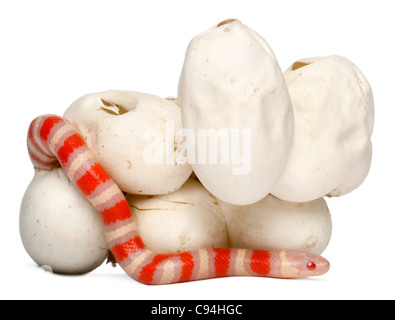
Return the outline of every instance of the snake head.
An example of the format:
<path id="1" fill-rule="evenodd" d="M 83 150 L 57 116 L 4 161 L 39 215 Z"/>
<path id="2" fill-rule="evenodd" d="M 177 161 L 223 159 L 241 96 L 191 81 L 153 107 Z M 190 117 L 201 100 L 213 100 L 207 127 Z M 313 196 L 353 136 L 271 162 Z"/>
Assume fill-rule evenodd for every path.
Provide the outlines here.
<path id="1" fill-rule="evenodd" d="M 328 260 L 318 255 L 307 253 L 299 251 L 280 251 L 277 256 L 276 259 L 278 263 L 276 269 L 281 278 L 302 278 L 306 277 L 319 276 L 324 274 L 328 272 L 330 267 Z"/>

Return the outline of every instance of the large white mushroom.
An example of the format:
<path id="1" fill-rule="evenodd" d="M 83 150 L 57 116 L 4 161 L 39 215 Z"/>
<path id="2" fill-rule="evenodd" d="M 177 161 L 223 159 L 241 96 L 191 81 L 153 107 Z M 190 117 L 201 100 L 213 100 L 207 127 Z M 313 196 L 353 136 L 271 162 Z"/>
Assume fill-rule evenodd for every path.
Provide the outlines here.
<path id="1" fill-rule="evenodd" d="M 226 224 L 220 208 L 216 200 L 201 184 L 196 178 L 190 178 L 179 191 L 166 195 L 148 196 L 132 195 L 128 194 L 127 198 L 137 222 L 139 232 L 142 239 L 146 246 L 157 253 L 172 253 L 204 248 L 216 247 L 220 248 L 224 247 L 228 247 L 228 238 Z"/>
<path id="2" fill-rule="evenodd" d="M 236 206 L 223 202 L 219 202 L 226 220 L 230 244 L 233 247 L 269 250 L 282 250 L 284 249 L 302 251 L 318 255 L 322 254 L 328 245 L 332 234 L 332 222 L 330 213 L 327 205 L 324 199 L 322 198 L 306 203 L 293 203 L 280 200 L 270 195 L 269 195 L 262 200 L 249 206 Z"/>
<path id="3" fill-rule="evenodd" d="M 237 20 L 227 20 L 195 37 L 189 44 L 179 82 L 178 101 L 181 107 L 182 119 L 186 137 L 187 158 L 198 178 L 213 195 L 224 201 L 238 205 L 246 205 L 260 200 L 268 194 L 280 176 L 286 163 L 292 139 L 293 129 L 293 121 L 292 108 L 287 88 L 280 68 L 273 52 L 265 40 L 255 32 Z"/>
<path id="4" fill-rule="evenodd" d="M 20 233 L 23 244 L 28 254 L 38 265 L 48 267 L 55 273 L 68 274 L 80 274 L 89 272 L 101 265 L 106 258 L 109 251 L 105 237 L 102 221 L 96 210 L 72 183 L 68 179 L 63 169 L 59 168 L 51 171 L 37 170 L 23 197 L 20 210 Z"/>
<path id="5" fill-rule="evenodd" d="M 284 200 L 298 202 L 305 202 L 320 198 L 326 195 L 337 196 L 350 192 L 358 187 L 366 178 L 370 168 L 372 153 L 371 138 L 374 120 L 374 102 L 371 88 L 367 80 L 358 68 L 346 58 L 337 56 L 303 59 L 296 62 L 285 72 L 285 79 L 287 83 L 293 106 L 295 128 L 292 147 L 288 162 L 281 177 L 271 192 L 275 196 Z"/>
<path id="6" fill-rule="evenodd" d="M 174 99 L 166 99 L 148 94 L 129 91 L 121 91 L 113 90 L 103 92 L 88 94 L 75 101 L 64 113 L 64 117 L 76 125 L 84 137 L 88 146 L 95 154 L 99 162 L 124 192 L 149 195 L 170 193 L 179 189 L 191 174 L 192 168 L 183 161 L 182 135 L 175 135 L 181 128 L 181 116 L 180 109 Z"/>

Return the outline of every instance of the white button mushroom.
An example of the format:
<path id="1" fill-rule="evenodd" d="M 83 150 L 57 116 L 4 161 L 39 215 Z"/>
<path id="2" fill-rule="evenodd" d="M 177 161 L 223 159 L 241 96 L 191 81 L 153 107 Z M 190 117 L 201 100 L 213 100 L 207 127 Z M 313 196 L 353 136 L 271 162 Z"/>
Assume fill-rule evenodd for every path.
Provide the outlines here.
<path id="1" fill-rule="evenodd" d="M 350 192 L 359 186 L 365 179 L 369 171 L 372 152 L 370 139 L 372 134 L 374 119 L 374 105 L 372 91 L 368 81 L 357 67 L 346 58 L 338 56 L 331 56 L 323 58 L 315 58 L 303 59 L 296 62 L 285 72 L 285 76 L 294 109 L 294 137 L 289 159 L 281 177 L 270 193 L 284 200 L 298 202 L 306 202 L 328 195 L 339 195 Z"/>
<path id="2" fill-rule="evenodd" d="M 140 236 L 147 247 L 157 253 L 171 253 L 215 247 L 218 248 L 228 247 L 228 238 L 225 221 L 220 208 L 216 200 L 201 184 L 197 179 L 190 178 L 181 189 L 171 194 L 154 196 L 127 195 L 127 198 L 136 219 Z"/>
<path id="3" fill-rule="evenodd" d="M 200 181 L 215 196 L 222 200 L 233 204 L 242 205 L 253 203 L 263 198 L 269 193 L 281 174 L 285 165 L 292 140 L 293 128 L 292 106 L 282 72 L 270 47 L 262 37 L 237 20 L 227 20 L 199 35 L 190 42 L 179 82 L 178 99 L 181 109 L 183 126 L 187 133 L 186 144 L 188 159 Z"/>
<path id="4" fill-rule="evenodd" d="M 332 230 L 332 224 L 330 212 L 324 199 L 322 198 L 306 203 L 293 203 L 280 200 L 270 195 L 255 204 L 245 206 L 236 206 L 221 202 L 220 203 L 227 225 L 230 243 L 232 247 L 237 247 L 254 249 L 275 250 L 297 250 L 319 255 L 323 253 L 330 241 Z"/>
<path id="5" fill-rule="evenodd" d="M 102 221 L 96 210 L 80 192 L 69 180 L 62 169 L 58 168 L 51 171 L 37 170 L 33 179 L 29 185 L 22 200 L 20 211 L 20 233 L 23 244 L 30 257 L 40 266 L 49 266 L 53 272 L 64 274 L 80 274 L 89 272 L 101 265 L 106 258 L 109 251 L 105 237 Z"/>
<path id="6" fill-rule="evenodd" d="M 179 189 L 191 174 L 192 168 L 187 164 L 178 162 L 182 157 L 182 136 L 176 136 L 176 132 L 181 129 L 181 116 L 180 109 L 174 99 L 165 99 L 153 95 L 128 91 L 117 91 L 113 90 L 85 95 L 74 102 L 64 113 L 64 117 L 76 125 L 85 139 L 88 146 L 95 154 L 99 162 L 124 192 L 149 195 L 170 193 Z"/>

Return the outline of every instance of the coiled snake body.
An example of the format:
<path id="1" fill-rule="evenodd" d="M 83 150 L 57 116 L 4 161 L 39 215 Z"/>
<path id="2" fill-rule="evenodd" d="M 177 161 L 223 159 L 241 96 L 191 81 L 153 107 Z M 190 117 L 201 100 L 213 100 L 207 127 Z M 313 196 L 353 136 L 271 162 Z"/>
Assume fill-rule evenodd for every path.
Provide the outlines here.
<path id="1" fill-rule="evenodd" d="M 242 249 L 216 248 L 202 249 L 179 253 L 157 254 L 145 246 L 139 235 L 136 223 L 133 217 L 132 212 L 124 195 L 117 185 L 100 165 L 75 126 L 63 118 L 55 115 L 44 115 L 33 120 L 29 128 L 27 141 L 29 154 L 34 167 L 38 169 L 50 170 L 61 165 L 69 178 L 74 184 L 98 211 L 105 227 L 105 236 L 114 258 L 127 274 L 137 281 L 147 284 L 165 284 L 229 276 L 256 276 L 286 278 L 296 278 L 321 275 L 327 272 L 329 268 L 329 262 L 321 256 L 295 251 L 271 251 Z"/>

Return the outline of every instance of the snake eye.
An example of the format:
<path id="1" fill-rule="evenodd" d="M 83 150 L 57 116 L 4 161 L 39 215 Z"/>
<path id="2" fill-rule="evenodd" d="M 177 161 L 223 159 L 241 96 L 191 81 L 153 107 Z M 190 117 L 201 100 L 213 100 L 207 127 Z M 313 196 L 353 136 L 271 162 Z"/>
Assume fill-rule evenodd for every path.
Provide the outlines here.
<path id="1" fill-rule="evenodd" d="M 316 264 L 313 262 L 309 262 L 307 265 L 307 269 L 310 271 L 314 271 L 316 268 Z"/>

